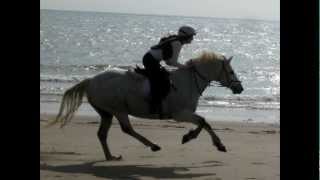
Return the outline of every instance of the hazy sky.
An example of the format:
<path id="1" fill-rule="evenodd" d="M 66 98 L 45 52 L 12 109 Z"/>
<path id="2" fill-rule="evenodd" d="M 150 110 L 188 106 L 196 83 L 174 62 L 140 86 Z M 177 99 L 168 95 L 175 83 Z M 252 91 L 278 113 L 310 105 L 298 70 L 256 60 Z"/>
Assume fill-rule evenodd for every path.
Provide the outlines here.
<path id="1" fill-rule="evenodd" d="M 172 15 L 195 16 L 212 17 L 235 18 L 243 18 L 256 19 L 273 20 L 280 21 L 280 0 L 40 0 L 40 9 L 47 9 L 70 10 L 90 11 L 107 12 L 135 13 L 138 14 L 151 14 Z"/>

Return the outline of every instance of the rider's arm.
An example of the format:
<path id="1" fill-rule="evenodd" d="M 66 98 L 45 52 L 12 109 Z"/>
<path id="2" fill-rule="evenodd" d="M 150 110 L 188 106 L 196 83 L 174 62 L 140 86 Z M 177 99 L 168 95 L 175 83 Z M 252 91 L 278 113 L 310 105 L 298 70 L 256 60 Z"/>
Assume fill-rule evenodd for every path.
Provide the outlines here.
<path id="1" fill-rule="evenodd" d="M 173 53 L 171 58 L 166 61 L 166 64 L 172 66 L 174 66 L 180 68 L 185 68 L 185 65 L 178 62 L 178 58 L 181 50 L 182 44 L 178 41 L 173 41 L 171 44 L 173 49 Z"/>
<path id="2" fill-rule="evenodd" d="M 172 62 L 174 63 L 168 62 L 165 64 L 179 68 L 185 68 L 185 65 L 178 62 Z"/>
<path id="3" fill-rule="evenodd" d="M 193 59 L 191 59 L 184 64 L 185 68 L 191 68 L 189 67 L 194 66 L 193 61 Z"/>

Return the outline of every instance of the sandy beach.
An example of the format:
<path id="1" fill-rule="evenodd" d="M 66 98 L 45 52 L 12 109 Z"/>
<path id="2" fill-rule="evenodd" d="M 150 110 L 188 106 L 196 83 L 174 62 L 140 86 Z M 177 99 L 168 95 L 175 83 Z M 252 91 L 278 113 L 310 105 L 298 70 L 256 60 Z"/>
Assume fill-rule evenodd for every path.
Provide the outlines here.
<path id="1" fill-rule="evenodd" d="M 40 114 L 40 179 L 47 180 L 57 179 L 62 180 L 129 179 L 137 180 L 154 179 L 192 179 L 215 180 L 275 180 L 280 179 L 280 127 L 272 124 L 237 122 L 208 121 L 211 125 L 226 147 L 228 152 L 219 152 L 213 145 L 207 132 L 203 130 L 197 138 L 185 144 L 181 144 L 182 136 L 196 127 L 193 124 L 179 123 L 169 120 L 151 120 L 131 118 L 131 122 L 135 130 L 163 148 L 159 151 L 153 152 L 131 136 L 123 133 L 116 119 L 114 119 L 108 137 L 108 142 L 111 152 L 116 156 L 121 155 L 123 159 L 119 161 L 105 161 L 102 149 L 97 137 L 99 122 L 99 116 L 84 116 L 76 115 L 73 120 L 61 130 L 58 125 L 48 128 L 43 127 L 53 115 L 47 114 Z"/>

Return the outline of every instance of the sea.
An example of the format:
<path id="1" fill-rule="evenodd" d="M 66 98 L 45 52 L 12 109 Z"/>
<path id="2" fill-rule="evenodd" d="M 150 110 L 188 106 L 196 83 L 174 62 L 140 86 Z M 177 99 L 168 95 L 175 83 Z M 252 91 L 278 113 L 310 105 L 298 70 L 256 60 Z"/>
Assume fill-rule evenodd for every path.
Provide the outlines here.
<path id="1" fill-rule="evenodd" d="M 204 116 L 210 121 L 239 121 L 251 123 L 258 122 L 280 125 L 280 22 L 249 19 L 234 19 L 203 17 L 172 16 L 160 15 L 126 14 L 116 13 L 46 10 L 40 10 L 40 105 L 41 113 L 57 113 L 62 96 L 65 90 L 84 79 L 91 77 L 108 70 L 128 69 L 138 65 L 142 66 L 142 57 L 148 49 L 159 41 L 162 36 L 176 33 L 178 28 L 183 25 L 190 25 L 198 31 L 191 44 L 184 46 L 178 60 L 183 63 L 191 58 L 197 57 L 203 51 L 211 51 L 222 54 L 228 57 L 233 56 L 232 66 L 242 83 L 244 90 L 240 95 L 234 95 L 228 88 L 212 86 L 208 87 L 200 98 L 197 113 Z M 79 110 L 78 114 L 96 114 L 86 101 Z"/>

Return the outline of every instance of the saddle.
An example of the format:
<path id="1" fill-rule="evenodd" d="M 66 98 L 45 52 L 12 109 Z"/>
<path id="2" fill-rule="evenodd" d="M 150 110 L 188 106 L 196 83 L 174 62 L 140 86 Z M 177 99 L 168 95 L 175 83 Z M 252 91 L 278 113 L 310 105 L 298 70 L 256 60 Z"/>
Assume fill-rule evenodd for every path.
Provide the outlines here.
<path id="1" fill-rule="evenodd" d="M 151 77 L 152 75 L 144 68 L 142 68 L 138 66 L 135 66 L 137 67 L 133 70 L 137 73 L 140 74 L 149 79 L 151 85 L 157 84 L 157 88 L 161 88 L 156 91 L 162 92 L 161 93 L 161 94 L 163 97 L 160 98 L 163 98 L 169 94 L 171 86 L 174 90 L 178 90 L 177 89 L 174 85 L 170 79 L 170 72 L 168 71 L 163 67 L 160 68 L 159 76 L 157 77 Z M 158 81 L 156 82 L 151 82 L 153 81 Z"/>

